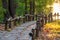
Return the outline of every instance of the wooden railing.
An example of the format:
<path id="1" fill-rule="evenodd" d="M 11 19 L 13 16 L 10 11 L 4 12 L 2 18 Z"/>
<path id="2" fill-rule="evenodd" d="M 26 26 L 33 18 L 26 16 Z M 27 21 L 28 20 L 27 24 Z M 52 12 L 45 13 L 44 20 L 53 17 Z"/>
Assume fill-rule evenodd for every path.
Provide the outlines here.
<path id="1" fill-rule="evenodd" d="M 19 24 L 19 25 L 26 22 L 35 20 L 33 18 L 35 17 L 32 15 L 26 14 L 24 17 L 20 16 L 14 18 L 10 18 L 6 20 L 5 21 L 5 30 L 9 29 L 8 28 L 12 29 L 13 28 Z"/>
<path id="2" fill-rule="evenodd" d="M 18 23 L 19 25 L 25 22 L 24 17 L 17 17 L 15 18 L 10 18 L 6 20 L 5 25 L 5 30 L 8 30 L 6 29 L 11 28 L 17 26 Z"/>
<path id="3" fill-rule="evenodd" d="M 52 17 L 49 15 L 49 17 L 46 15 L 37 15 L 36 20 L 37 18 L 36 24 L 36 28 L 34 29 L 32 29 L 32 40 L 34 40 L 39 37 L 39 33 L 43 30 L 42 29 L 46 23 L 51 22 L 52 22 Z M 51 19 L 47 19 L 50 18 L 51 18 Z"/>
<path id="4" fill-rule="evenodd" d="M 15 18 L 10 18 L 6 20 L 5 25 L 5 30 L 9 29 L 8 28 L 12 29 L 13 28 L 19 24 L 19 25 L 26 22 L 31 21 L 35 20 L 34 19 L 35 16 L 37 21 L 36 22 L 36 28 L 34 29 L 32 29 L 32 35 L 31 33 L 32 37 L 32 40 L 35 40 L 35 38 L 39 37 L 39 33 L 42 29 L 45 24 L 49 21 L 50 22 L 52 20 L 48 19 L 50 16 L 49 17 L 44 14 L 45 15 L 40 14 L 42 15 L 34 15 L 36 16 L 27 14 L 23 17 L 20 16 Z"/>

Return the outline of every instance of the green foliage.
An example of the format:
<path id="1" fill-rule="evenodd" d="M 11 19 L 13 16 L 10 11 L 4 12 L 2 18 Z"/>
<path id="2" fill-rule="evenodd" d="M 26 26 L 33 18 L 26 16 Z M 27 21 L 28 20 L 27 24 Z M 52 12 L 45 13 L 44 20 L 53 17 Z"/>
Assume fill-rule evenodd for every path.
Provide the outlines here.
<path id="1" fill-rule="evenodd" d="M 25 10 L 23 9 L 25 9 L 24 0 L 16 0 L 17 6 L 16 11 L 16 15 L 20 15 L 23 16 Z"/>
<path id="2" fill-rule="evenodd" d="M 49 13 L 50 9 L 50 8 L 45 7 L 48 5 L 50 5 L 55 1 L 53 0 L 35 0 L 36 7 L 35 5 L 36 9 L 36 12 L 34 13 L 38 13 L 44 11 L 42 12 Z M 22 17 L 25 11 L 25 5 L 24 1 L 26 0 L 15 0 L 15 1 L 17 5 L 16 11 L 16 15 L 21 15 Z M 2 21 L 4 16 L 3 17 L 3 12 L 7 11 L 4 9 L 3 10 L 2 3 L 1 1 L 3 0 L 0 0 L 0 23 Z M 30 9 L 29 8 L 29 0 L 28 1 L 28 13 Z"/>
<path id="3" fill-rule="evenodd" d="M 42 12 L 42 11 L 46 13 L 47 13 L 51 10 L 49 10 L 50 8 L 45 7 L 48 5 L 52 5 L 54 1 L 55 0 L 36 0 L 36 13 Z"/>
<path id="4" fill-rule="evenodd" d="M 16 0 L 17 6 L 16 11 L 16 15 L 20 15 L 23 16 L 25 12 L 25 0 Z M 29 1 L 30 0 L 27 0 L 27 5 L 28 7 L 27 9 L 28 13 L 30 9 L 29 6 L 30 8 Z"/>
<path id="5" fill-rule="evenodd" d="M 23 15 L 24 13 L 24 3 L 19 3 L 17 8 L 16 9 L 16 14 L 19 15 Z"/>
<path id="6" fill-rule="evenodd" d="M 4 16 L 3 17 L 3 12 L 6 10 L 3 9 L 1 0 L 0 1 L 0 23 L 2 21 Z"/>

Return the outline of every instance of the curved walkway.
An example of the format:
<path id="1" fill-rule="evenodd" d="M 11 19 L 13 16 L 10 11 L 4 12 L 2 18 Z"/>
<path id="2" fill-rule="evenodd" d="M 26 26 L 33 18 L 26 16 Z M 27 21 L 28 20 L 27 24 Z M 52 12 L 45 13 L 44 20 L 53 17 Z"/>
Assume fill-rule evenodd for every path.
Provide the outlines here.
<path id="1" fill-rule="evenodd" d="M 32 29 L 36 27 L 36 22 L 34 21 L 30 21 L 32 22 L 28 22 L 21 25 L 17 27 L 10 32 L 4 31 L 0 31 L 0 40 L 31 40 L 31 36 L 30 38 L 29 33 L 30 33 Z"/>

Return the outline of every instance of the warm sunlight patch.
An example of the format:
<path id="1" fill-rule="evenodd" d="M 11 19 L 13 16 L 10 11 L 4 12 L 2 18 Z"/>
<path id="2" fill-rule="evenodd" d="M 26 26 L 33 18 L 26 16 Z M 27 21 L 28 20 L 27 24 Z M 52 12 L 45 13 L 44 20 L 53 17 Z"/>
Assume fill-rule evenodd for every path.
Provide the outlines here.
<path id="1" fill-rule="evenodd" d="M 54 3 L 53 6 L 53 13 L 59 13 L 60 15 L 60 4 L 58 3 Z"/>

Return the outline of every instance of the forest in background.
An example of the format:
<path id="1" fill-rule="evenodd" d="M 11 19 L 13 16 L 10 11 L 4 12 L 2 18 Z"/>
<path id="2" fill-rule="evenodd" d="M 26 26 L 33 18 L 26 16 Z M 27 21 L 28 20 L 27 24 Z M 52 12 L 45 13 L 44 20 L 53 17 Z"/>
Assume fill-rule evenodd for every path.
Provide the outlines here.
<path id="1" fill-rule="evenodd" d="M 50 12 L 50 8 L 45 7 L 48 5 L 52 5 L 54 1 L 55 0 L 34 0 L 35 2 L 35 14 L 37 14 L 41 12 L 43 12 L 47 14 Z M 16 16 L 19 16 L 17 15 L 22 16 L 23 16 L 26 10 L 25 9 L 25 0 L 14 0 L 16 4 Z M 2 0 L 0 0 L 0 22 L 2 22 L 4 18 L 4 12 L 7 10 L 3 8 L 2 4 Z M 27 0 L 28 12 L 29 14 L 30 7 L 29 9 L 30 5 L 29 2 L 30 4 L 30 0 Z"/>

